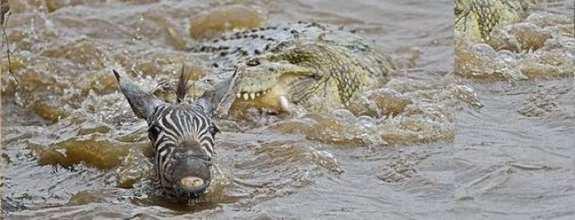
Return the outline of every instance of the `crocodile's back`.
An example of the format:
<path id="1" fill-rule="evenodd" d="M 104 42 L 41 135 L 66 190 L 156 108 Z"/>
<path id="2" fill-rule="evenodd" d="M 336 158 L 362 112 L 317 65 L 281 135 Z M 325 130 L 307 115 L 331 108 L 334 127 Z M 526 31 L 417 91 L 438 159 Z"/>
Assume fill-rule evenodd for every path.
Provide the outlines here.
<path id="1" fill-rule="evenodd" d="M 394 69 L 390 57 L 373 43 L 349 31 L 323 24 L 298 22 L 264 27 L 243 31 L 227 33 L 222 36 L 211 41 L 199 44 L 190 49 L 192 52 L 204 52 L 210 54 L 210 64 L 220 72 L 233 69 L 233 66 L 240 62 L 244 62 L 250 58 L 279 51 L 288 46 L 300 42 L 329 44 L 333 46 L 340 46 L 349 50 L 345 53 L 350 53 L 354 58 L 360 60 L 365 67 L 369 69 L 375 79 L 380 79 L 384 81 L 387 79 L 388 72 Z"/>

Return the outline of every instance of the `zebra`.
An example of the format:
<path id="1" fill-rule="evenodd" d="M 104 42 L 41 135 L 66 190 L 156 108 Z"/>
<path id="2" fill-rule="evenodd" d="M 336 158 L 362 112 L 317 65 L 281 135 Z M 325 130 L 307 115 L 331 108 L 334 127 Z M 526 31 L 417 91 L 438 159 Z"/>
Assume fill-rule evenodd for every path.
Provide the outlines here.
<path id="1" fill-rule="evenodd" d="M 146 120 L 148 127 L 148 137 L 154 148 L 153 164 L 155 173 L 155 183 L 165 196 L 172 198 L 185 199 L 194 199 L 206 191 L 212 178 L 213 159 L 216 153 L 214 148 L 215 142 L 215 137 L 219 130 L 213 121 L 214 111 L 218 106 L 213 104 L 225 99 L 226 89 L 221 86 L 229 86 L 234 80 L 227 80 L 217 86 L 215 90 L 206 92 L 196 101 L 192 103 L 183 102 L 187 89 L 187 80 L 184 76 L 183 66 L 176 92 L 177 98 L 175 103 L 169 103 L 162 100 L 138 87 L 128 76 L 113 70 L 121 91 L 127 100 L 134 114 L 139 118 Z M 230 79 L 236 79 L 233 75 Z"/>

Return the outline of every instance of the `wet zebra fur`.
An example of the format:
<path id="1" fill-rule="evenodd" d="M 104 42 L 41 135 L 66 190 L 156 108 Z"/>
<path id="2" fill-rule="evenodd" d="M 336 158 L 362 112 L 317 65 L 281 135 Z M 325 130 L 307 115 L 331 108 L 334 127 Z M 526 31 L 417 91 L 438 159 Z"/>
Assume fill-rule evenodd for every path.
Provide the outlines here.
<path id="1" fill-rule="evenodd" d="M 167 103 L 140 88 L 125 75 L 113 70 L 115 76 L 118 81 L 120 89 L 126 98 L 136 116 L 146 120 L 148 125 L 148 137 L 154 148 L 154 157 L 153 162 L 158 186 L 167 197 L 185 200 L 195 198 L 206 190 L 212 178 L 212 160 L 215 155 L 214 147 L 216 134 L 218 130 L 212 120 L 214 106 L 213 103 L 219 98 L 214 96 L 215 92 L 208 92 L 193 103 L 185 103 L 184 99 L 186 95 L 188 81 L 182 68 L 176 92 L 177 96 L 177 103 Z"/>

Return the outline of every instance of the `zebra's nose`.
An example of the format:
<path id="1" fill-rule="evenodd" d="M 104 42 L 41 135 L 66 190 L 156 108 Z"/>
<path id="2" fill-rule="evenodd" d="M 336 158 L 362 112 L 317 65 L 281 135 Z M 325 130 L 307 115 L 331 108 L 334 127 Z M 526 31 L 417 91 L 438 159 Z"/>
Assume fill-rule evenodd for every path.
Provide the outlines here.
<path id="1" fill-rule="evenodd" d="M 179 165 L 175 168 L 176 178 L 181 189 L 191 193 L 195 193 L 202 192 L 207 188 L 209 184 L 211 179 L 211 175 L 210 168 L 203 159 L 195 158 L 187 158 L 180 161 Z"/>
<path id="2" fill-rule="evenodd" d="M 204 189 L 205 188 L 204 184 L 204 180 L 202 178 L 191 176 L 186 176 L 188 177 L 184 177 L 180 180 L 180 184 L 184 190 L 189 191 L 200 191 Z"/>

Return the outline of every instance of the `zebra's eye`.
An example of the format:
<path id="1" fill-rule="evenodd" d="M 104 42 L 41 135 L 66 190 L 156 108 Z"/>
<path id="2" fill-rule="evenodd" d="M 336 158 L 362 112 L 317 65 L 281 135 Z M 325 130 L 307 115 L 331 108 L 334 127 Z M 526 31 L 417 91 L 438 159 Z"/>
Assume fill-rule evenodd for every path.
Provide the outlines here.
<path id="1" fill-rule="evenodd" d="M 213 135 L 214 135 L 220 131 L 217 126 L 213 125 L 211 127 L 210 125 L 209 132 Z"/>
<path id="2" fill-rule="evenodd" d="M 158 136 L 160 132 L 160 128 L 158 126 L 154 125 L 153 125 L 151 126 L 150 126 L 148 131 L 149 137 L 150 139 L 155 140 Z"/>

